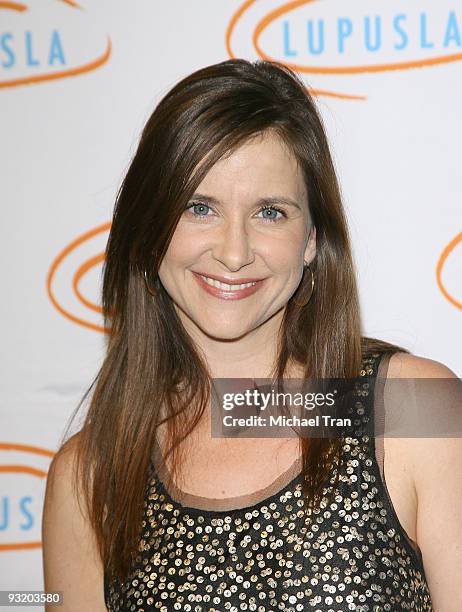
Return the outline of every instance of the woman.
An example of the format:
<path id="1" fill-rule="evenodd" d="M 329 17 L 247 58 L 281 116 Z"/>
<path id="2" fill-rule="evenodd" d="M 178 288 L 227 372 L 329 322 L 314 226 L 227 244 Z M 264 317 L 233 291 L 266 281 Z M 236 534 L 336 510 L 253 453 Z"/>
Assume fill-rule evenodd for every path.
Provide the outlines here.
<path id="1" fill-rule="evenodd" d="M 44 559 L 46 590 L 64 590 L 64 610 L 287 610 L 435 610 L 448 612 L 462 609 L 461 567 L 462 455 L 460 440 L 384 439 L 381 451 L 372 438 L 213 438 L 210 431 L 211 378 L 364 378 L 366 391 L 352 409 L 373 420 L 373 392 L 376 375 L 402 378 L 455 378 L 455 374 L 438 362 L 410 355 L 405 349 L 362 336 L 357 288 L 340 192 L 320 114 L 299 78 L 282 64 L 238 60 L 211 65 L 183 79 L 162 99 L 148 121 L 117 198 L 105 259 L 102 304 L 109 333 L 107 351 L 83 426 L 58 452 L 49 471 L 43 523 Z"/>

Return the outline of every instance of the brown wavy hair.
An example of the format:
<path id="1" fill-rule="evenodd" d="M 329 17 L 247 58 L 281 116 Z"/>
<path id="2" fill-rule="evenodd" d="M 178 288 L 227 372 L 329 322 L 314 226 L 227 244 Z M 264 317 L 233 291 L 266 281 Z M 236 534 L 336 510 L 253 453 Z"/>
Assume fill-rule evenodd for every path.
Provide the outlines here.
<path id="1" fill-rule="evenodd" d="M 106 573 L 125 580 L 138 551 L 144 500 L 158 424 L 166 422 L 174 474 L 179 466 L 178 445 L 197 424 L 209 400 L 211 377 L 204 360 L 183 327 L 170 298 L 156 275 L 176 226 L 191 196 L 214 163 L 254 136 L 273 129 L 295 155 L 305 179 L 311 216 L 316 229 L 317 254 L 311 266 L 316 279 L 314 291 L 306 307 L 297 307 L 292 300 L 310 284 L 311 277 L 305 273 L 298 288 L 286 306 L 273 375 L 282 379 L 291 360 L 303 366 L 306 377 L 358 377 L 363 358 L 375 352 L 408 351 L 395 345 L 362 336 L 357 286 L 341 194 L 322 119 L 312 98 L 297 74 L 278 62 L 233 59 L 202 68 L 177 83 L 159 102 L 145 125 L 135 154 L 118 191 L 103 269 L 102 308 L 108 338 L 104 363 L 76 408 L 76 412 L 93 391 L 81 429 L 74 437 L 76 453 L 75 487 L 81 490 L 86 512 L 94 530 Z M 341 459 L 341 439 L 303 439 L 301 443 L 304 475 L 303 493 L 307 506 L 316 507 L 325 484 Z M 144 273 L 148 282 L 155 295 L 148 293 Z"/>

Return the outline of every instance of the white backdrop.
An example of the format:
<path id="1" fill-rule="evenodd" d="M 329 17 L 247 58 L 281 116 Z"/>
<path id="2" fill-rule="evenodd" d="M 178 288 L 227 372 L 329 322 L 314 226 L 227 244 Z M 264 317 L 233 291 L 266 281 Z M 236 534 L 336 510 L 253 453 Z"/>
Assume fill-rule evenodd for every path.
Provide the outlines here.
<path id="1" fill-rule="evenodd" d="M 0 589 L 42 589 L 41 516 L 46 473 L 67 419 L 93 378 L 104 355 L 99 306 L 101 261 L 117 189 L 133 154 L 142 127 L 159 99 L 180 79 L 198 68 L 233 57 L 271 58 L 291 64 L 315 92 L 324 117 L 345 200 L 358 272 L 365 333 L 404 345 L 415 354 L 441 361 L 462 376 L 460 356 L 462 309 L 462 190 L 460 166 L 462 71 L 462 8 L 449 0 L 300 1 L 291 12 L 282 0 L 153 1 L 20 0 L 0 3 L 0 105 L 2 232 L 2 323 L 0 470 Z"/>

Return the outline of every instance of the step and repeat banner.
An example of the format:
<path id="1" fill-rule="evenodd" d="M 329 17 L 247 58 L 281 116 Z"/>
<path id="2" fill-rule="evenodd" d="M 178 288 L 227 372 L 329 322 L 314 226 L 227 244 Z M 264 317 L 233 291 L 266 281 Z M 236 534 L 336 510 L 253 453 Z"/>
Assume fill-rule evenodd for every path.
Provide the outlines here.
<path id="1" fill-rule="evenodd" d="M 105 331 L 102 325 L 100 301 L 101 272 L 116 192 L 129 164 L 143 126 L 158 101 L 178 80 L 201 67 L 233 57 L 275 59 L 297 70 L 316 99 L 326 124 L 348 216 L 358 275 L 365 333 L 405 346 L 415 354 L 441 361 L 462 377 L 462 176 L 460 167 L 462 72 L 462 7 L 450 0 L 367 0 L 354 2 L 345 0 L 199 0 L 195 1 L 19 0 L 0 3 L 0 133 L 2 226 L 2 326 L 0 473 L 0 590 L 43 590 L 41 535 L 42 506 L 48 467 L 69 418 L 96 373 L 103 357 Z"/>

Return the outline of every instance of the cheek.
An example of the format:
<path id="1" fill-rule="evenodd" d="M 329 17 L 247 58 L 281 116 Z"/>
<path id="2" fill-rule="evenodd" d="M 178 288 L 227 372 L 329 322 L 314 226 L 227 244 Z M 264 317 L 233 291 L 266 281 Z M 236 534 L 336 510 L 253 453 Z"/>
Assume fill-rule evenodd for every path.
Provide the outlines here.
<path id="1" fill-rule="evenodd" d="M 179 227 L 177 228 L 167 250 L 165 257 L 165 261 L 175 265 L 190 264 L 202 252 L 205 242 L 199 233 L 184 230 Z"/>
<path id="2" fill-rule="evenodd" d="M 298 268 L 300 263 L 304 248 L 303 233 L 294 231 L 285 233 L 285 234 L 266 241 L 261 242 L 261 248 L 260 252 L 265 253 L 265 258 L 273 270 L 287 271 L 289 269 Z"/>
<path id="3" fill-rule="evenodd" d="M 299 250 L 294 243 L 286 242 L 282 243 L 278 242 L 276 245 L 275 243 L 269 252 L 269 256 L 274 267 L 280 269 L 287 269 L 296 266 L 299 260 Z"/>

